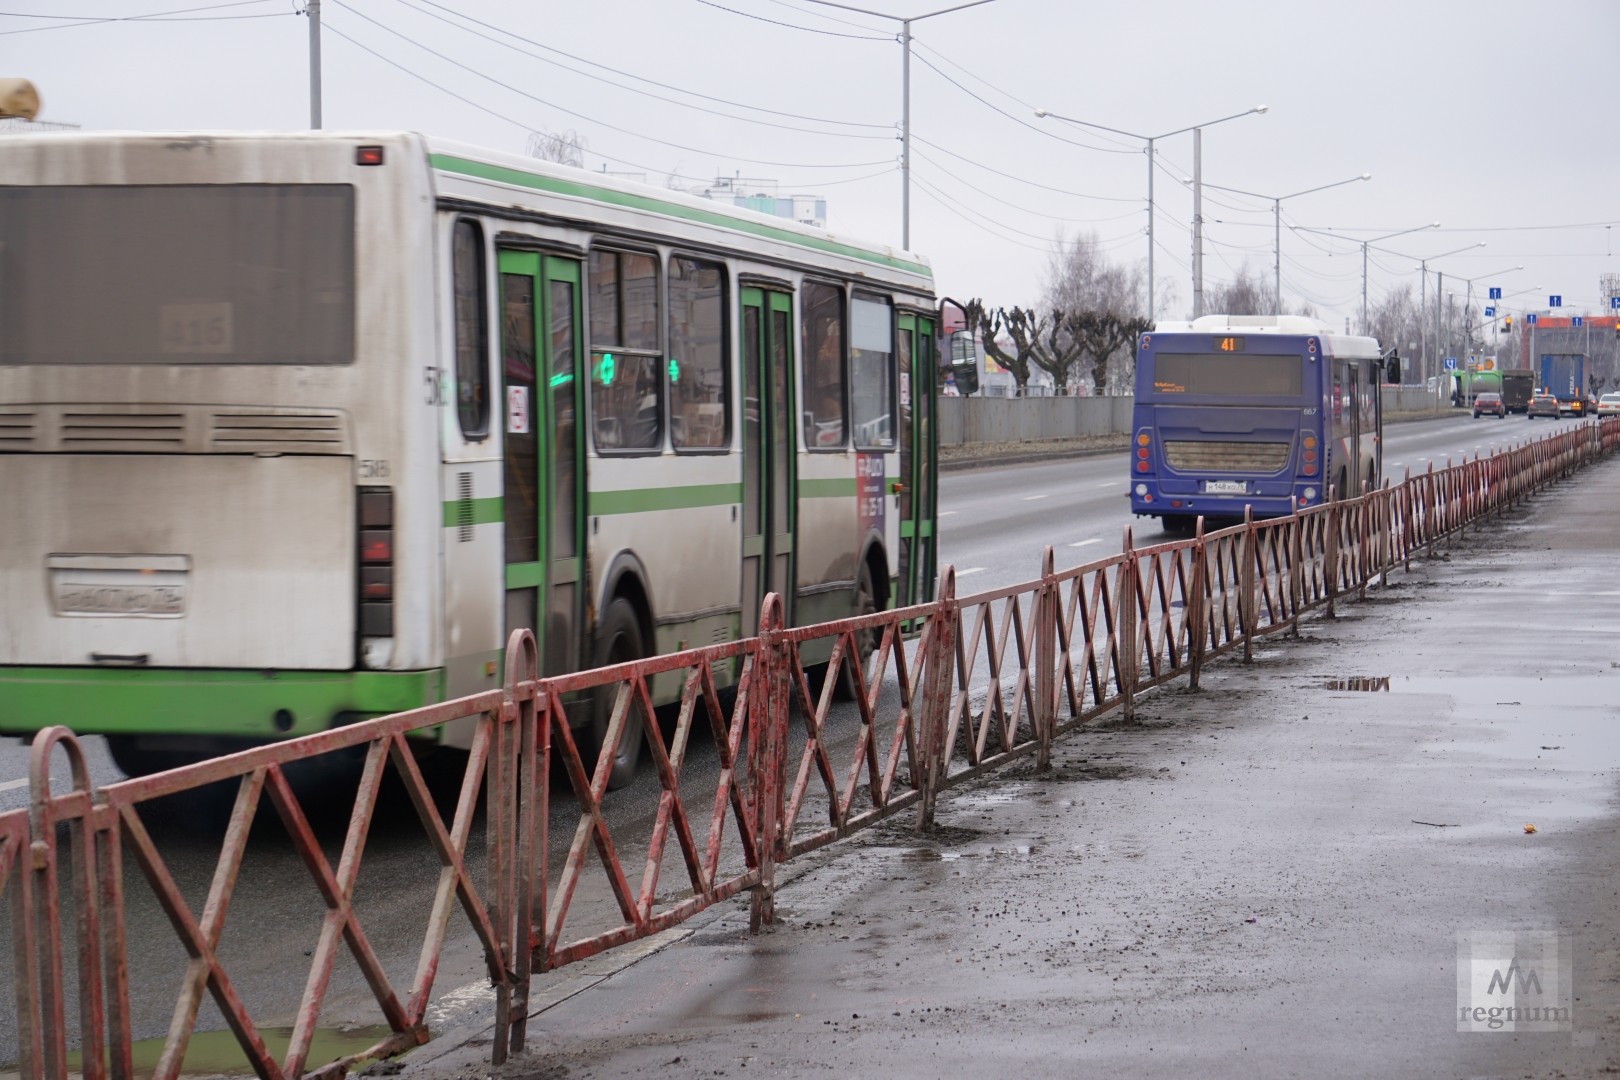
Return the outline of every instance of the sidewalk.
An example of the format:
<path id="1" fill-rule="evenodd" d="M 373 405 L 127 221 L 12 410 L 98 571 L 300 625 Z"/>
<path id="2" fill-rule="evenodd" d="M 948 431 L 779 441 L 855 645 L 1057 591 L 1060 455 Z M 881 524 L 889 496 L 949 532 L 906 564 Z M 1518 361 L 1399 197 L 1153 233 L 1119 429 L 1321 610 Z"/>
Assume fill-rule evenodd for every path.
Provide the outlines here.
<path id="1" fill-rule="evenodd" d="M 750 939 L 745 904 L 726 906 L 638 951 L 557 972 L 538 984 L 527 1053 L 495 1073 L 507 1077 L 919 1076 L 1594 1076 L 1620 1070 L 1620 832 L 1615 817 L 1620 748 L 1620 529 L 1620 461 L 1608 460 L 1479 530 L 1330 619 L 1307 620 L 1301 640 L 1269 639 L 1252 664 L 1218 662 L 1196 694 L 1175 683 L 1141 702 L 1136 725 L 1095 727 L 1062 740 L 1045 775 L 1026 761 L 942 800 L 937 834 L 917 837 L 906 814 L 787 869 L 775 928 Z M 1572 936 L 1574 981 L 1573 1031 L 1458 1033 L 1458 933 L 1487 930 L 1565 930 Z M 403 1060 L 404 1075 L 424 1080 L 489 1075 L 487 1041 L 443 1038 Z"/>

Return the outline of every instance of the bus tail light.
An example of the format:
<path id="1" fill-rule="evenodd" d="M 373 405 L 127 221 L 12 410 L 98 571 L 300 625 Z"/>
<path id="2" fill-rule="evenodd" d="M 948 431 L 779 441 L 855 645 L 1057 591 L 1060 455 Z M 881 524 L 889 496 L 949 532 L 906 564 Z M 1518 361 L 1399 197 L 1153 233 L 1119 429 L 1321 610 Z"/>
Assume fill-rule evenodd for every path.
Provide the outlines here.
<path id="1" fill-rule="evenodd" d="M 1139 431 L 1135 438 L 1135 455 L 1134 470 L 1138 473 L 1146 473 L 1150 471 L 1150 455 L 1151 437 L 1147 430 Z"/>
<path id="2" fill-rule="evenodd" d="M 394 567 L 393 504 L 391 488 L 360 488 L 359 493 L 359 545 L 358 556 L 359 627 L 361 637 L 391 637 L 393 632 Z"/>
<path id="3" fill-rule="evenodd" d="M 1301 472 L 1307 476 L 1315 476 L 1318 468 L 1317 459 L 1317 451 L 1318 441 L 1313 435 L 1306 435 L 1303 440 L 1302 461 Z"/>

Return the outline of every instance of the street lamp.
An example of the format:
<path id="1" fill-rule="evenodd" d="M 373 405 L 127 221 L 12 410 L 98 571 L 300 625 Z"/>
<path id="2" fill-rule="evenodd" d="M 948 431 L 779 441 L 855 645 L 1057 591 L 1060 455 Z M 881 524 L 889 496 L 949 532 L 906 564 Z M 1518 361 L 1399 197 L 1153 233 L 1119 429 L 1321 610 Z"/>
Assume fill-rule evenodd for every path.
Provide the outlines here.
<path id="1" fill-rule="evenodd" d="M 1344 239 L 1349 239 L 1362 246 L 1362 335 L 1367 335 L 1369 331 L 1369 316 L 1367 295 L 1368 281 L 1367 265 L 1370 246 L 1381 241 L 1408 234 L 1433 228 L 1439 228 L 1441 223 L 1436 221 L 1428 224 L 1400 230 L 1364 240 L 1354 240 L 1330 229 L 1321 229 L 1302 226 L 1291 226 L 1297 231 L 1309 232 Z"/>
<path id="2" fill-rule="evenodd" d="M 1042 108 L 1035 109 L 1037 118 L 1050 118 L 1085 127 L 1143 140 L 1148 164 L 1148 259 L 1147 268 L 1148 322 L 1153 323 L 1155 302 L 1154 283 L 1154 243 L 1153 234 L 1154 212 L 1154 144 L 1157 140 L 1190 131 L 1194 133 L 1194 253 L 1193 276 L 1195 317 L 1202 315 L 1201 186 L 1201 128 L 1249 115 L 1267 113 L 1269 106 L 1261 104 L 1244 111 L 1200 124 L 1150 136 L 1111 127 L 1054 113 Z"/>
<path id="3" fill-rule="evenodd" d="M 1465 294 L 1464 319 L 1466 319 L 1468 310 L 1471 305 L 1473 282 L 1477 280 L 1523 270 L 1523 264 L 1504 268 L 1485 274 L 1477 274 L 1474 278 L 1463 278 L 1467 286 Z M 1465 352 L 1471 345 L 1472 327 L 1465 323 Z"/>
<path id="4" fill-rule="evenodd" d="M 1205 184 L 1206 187 L 1262 199 L 1268 199 L 1274 203 L 1274 250 L 1275 312 L 1281 315 L 1280 262 L 1280 203 L 1285 200 L 1358 181 L 1366 181 L 1372 178 L 1372 173 L 1363 173 L 1358 176 L 1281 196 L 1270 196 L 1215 184 Z"/>
<path id="5" fill-rule="evenodd" d="M 808 0 L 812 3 L 899 22 L 902 28 L 900 38 L 903 50 L 902 159 L 902 247 L 909 251 L 910 160 L 909 77 L 911 50 L 911 23 L 991 2 L 991 0 L 973 0 L 907 18 L 829 0 Z"/>
<path id="6" fill-rule="evenodd" d="M 1420 260 L 1420 322 L 1423 335 L 1421 359 L 1421 365 L 1424 375 L 1428 375 L 1427 350 L 1427 320 L 1421 316 L 1426 314 L 1426 263 L 1487 245 L 1484 240 L 1473 244 L 1469 244 L 1452 251 L 1428 257 Z M 1439 348 L 1439 298 L 1443 282 L 1443 272 L 1437 271 L 1436 343 Z"/>

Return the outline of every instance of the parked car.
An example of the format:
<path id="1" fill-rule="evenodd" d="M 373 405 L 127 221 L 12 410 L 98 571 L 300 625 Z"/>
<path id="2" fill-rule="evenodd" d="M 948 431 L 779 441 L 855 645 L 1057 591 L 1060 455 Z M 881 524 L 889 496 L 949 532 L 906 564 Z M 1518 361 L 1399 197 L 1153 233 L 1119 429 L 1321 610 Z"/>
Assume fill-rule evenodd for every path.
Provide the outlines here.
<path id="1" fill-rule="evenodd" d="M 1479 392 L 1474 399 L 1472 417 L 1476 419 L 1483 415 L 1487 414 L 1506 419 L 1507 412 L 1500 392 Z"/>
<path id="2" fill-rule="evenodd" d="M 1546 394 L 1537 394 L 1533 396 L 1527 412 L 1527 418 L 1532 419 L 1541 416 L 1558 419 L 1560 415 L 1560 407 L 1558 399 L 1554 395 Z"/>
<path id="3" fill-rule="evenodd" d="M 1602 395 L 1599 399 L 1596 408 L 1596 414 L 1599 418 L 1606 416 L 1620 416 L 1620 392 L 1613 392 Z"/>

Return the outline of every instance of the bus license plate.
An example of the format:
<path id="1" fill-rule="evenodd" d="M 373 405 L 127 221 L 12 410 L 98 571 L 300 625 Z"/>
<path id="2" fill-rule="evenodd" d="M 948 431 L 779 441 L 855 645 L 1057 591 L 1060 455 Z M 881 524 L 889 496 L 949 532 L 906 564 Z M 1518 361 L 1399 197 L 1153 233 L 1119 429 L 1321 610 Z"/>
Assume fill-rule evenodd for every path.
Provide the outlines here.
<path id="1" fill-rule="evenodd" d="M 1247 490 L 1245 481 L 1217 480 L 1210 480 L 1205 482 L 1205 494 L 1245 494 Z"/>
<path id="2" fill-rule="evenodd" d="M 185 617 L 190 557 L 178 555 L 126 555 L 52 554 L 46 559 L 51 585 L 51 593 L 56 614 L 66 616 L 181 618 Z"/>
<path id="3" fill-rule="evenodd" d="M 56 612 L 65 615 L 184 616 L 184 587 L 180 585 L 110 585 L 64 581 L 56 583 Z"/>

